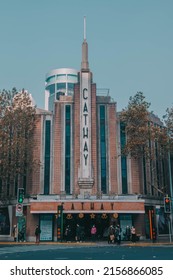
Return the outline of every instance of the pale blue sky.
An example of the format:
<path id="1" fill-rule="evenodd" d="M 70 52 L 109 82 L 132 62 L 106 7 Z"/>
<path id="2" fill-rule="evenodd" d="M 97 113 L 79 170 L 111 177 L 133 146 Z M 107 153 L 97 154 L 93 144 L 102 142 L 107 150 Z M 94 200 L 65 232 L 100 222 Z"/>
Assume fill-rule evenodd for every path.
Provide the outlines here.
<path id="1" fill-rule="evenodd" d="M 44 82 L 46 73 L 55 68 L 68 67 L 80 70 L 81 62 L 81 46 L 83 39 L 83 16 L 86 15 L 87 27 L 87 40 L 89 47 L 89 65 L 98 88 L 110 88 L 110 94 L 117 103 L 118 110 L 126 107 L 130 96 L 141 90 L 151 104 L 151 110 L 161 117 L 165 112 L 166 108 L 173 106 L 173 0 L 48 0 L 0 0 L 0 89 L 11 89 L 14 85 L 17 89 L 26 88 L 31 92 L 38 106 L 44 108 Z"/>

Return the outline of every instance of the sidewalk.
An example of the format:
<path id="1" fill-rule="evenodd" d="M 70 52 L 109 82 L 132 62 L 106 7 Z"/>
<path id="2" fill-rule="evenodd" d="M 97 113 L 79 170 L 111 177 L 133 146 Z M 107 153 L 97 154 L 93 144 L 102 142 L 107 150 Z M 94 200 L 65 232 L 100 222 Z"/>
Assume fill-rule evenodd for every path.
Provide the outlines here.
<path id="1" fill-rule="evenodd" d="M 61 242 L 53 241 L 51 242 L 40 242 L 39 245 L 54 245 L 73 246 L 118 246 L 120 245 L 112 244 L 108 244 L 107 241 L 103 241 L 89 242 L 91 241 L 83 242 L 78 242 L 80 243 L 74 242 L 68 242 L 68 243 L 63 241 Z M 134 246 L 138 247 L 155 246 L 173 246 L 173 241 L 171 242 L 168 240 L 159 240 L 155 242 L 153 242 L 150 240 L 146 240 L 142 241 L 138 241 L 135 243 L 130 242 L 132 241 L 122 241 L 120 246 L 126 246 L 130 247 Z M 0 241 L 0 245 L 14 245 L 12 246 L 18 245 L 22 245 L 20 246 L 27 245 L 36 245 L 36 243 L 34 242 L 23 242 L 5 241 Z"/>

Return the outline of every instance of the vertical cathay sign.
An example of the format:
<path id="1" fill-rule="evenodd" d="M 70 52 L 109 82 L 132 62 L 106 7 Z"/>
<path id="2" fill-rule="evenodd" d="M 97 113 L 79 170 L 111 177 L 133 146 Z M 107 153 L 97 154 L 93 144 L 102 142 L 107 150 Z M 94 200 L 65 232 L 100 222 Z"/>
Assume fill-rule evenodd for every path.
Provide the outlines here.
<path id="1" fill-rule="evenodd" d="M 80 173 L 81 178 L 91 178 L 91 100 L 90 89 L 91 85 L 90 80 L 90 74 L 85 72 L 84 74 L 82 71 L 81 76 L 81 93 L 80 114 L 80 121 L 81 119 L 80 125 L 81 129 L 80 130 L 80 145 L 81 143 L 80 150 Z"/>
<path id="2" fill-rule="evenodd" d="M 88 90 L 87 88 L 83 88 L 82 93 L 83 91 L 83 115 L 84 119 L 83 134 L 84 144 L 83 149 L 84 163 L 86 167 L 87 165 L 88 156 L 89 148 L 88 150 L 89 146 L 88 139 L 89 138 L 88 131 L 88 117 L 89 119 L 88 112 Z"/>

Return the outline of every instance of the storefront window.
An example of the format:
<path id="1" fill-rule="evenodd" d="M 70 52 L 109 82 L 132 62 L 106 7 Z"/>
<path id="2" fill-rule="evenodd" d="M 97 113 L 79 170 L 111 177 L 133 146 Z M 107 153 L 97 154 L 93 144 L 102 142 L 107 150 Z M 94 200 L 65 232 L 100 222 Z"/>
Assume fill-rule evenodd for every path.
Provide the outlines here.
<path id="1" fill-rule="evenodd" d="M 0 235 L 9 235 L 10 233 L 10 227 L 9 214 L 8 207 L 2 207 L 4 208 L 0 208 Z"/>
<path id="2" fill-rule="evenodd" d="M 169 219 L 168 215 L 164 213 L 164 207 L 161 207 L 159 210 L 158 225 L 158 234 L 160 235 L 165 234 L 169 234 Z"/>
<path id="3" fill-rule="evenodd" d="M 51 215 L 41 214 L 40 217 L 40 226 L 41 232 L 40 237 L 40 241 L 52 241 L 53 239 L 53 215 Z"/>

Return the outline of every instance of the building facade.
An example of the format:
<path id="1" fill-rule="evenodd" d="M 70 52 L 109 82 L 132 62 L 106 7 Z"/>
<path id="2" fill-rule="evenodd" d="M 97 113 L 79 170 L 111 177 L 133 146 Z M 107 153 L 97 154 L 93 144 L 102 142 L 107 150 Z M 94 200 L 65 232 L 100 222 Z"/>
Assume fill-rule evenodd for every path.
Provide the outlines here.
<path id="1" fill-rule="evenodd" d="M 28 180 L 26 195 L 23 206 L 23 217 L 16 217 L 15 203 L 8 206 L 9 232 L 5 237 L 10 238 L 12 227 L 17 221 L 20 229 L 24 223 L 26 230 L 26 240 L 34 240 L 35 227 L 39 223 L 41 230 L 40 240 L 45 241 L 56 241 L 58 237 L 58 206 L 62 209 L 61 232 L 61 238 L 63 238 L 66 225 L 72 228 L 71 239 L 75 241 L 76 225 L 80 224 L 84 230 L 86 240 L 90 240 L 90 229 L 94 223 L 97 228 L 97 235 L 100 240 L 107 237 L 107 230 L 110 224 L 121 224 L 123 240 L 126 226 L 135 226 L 137 235 L 141 238 L 152 238 L 151 226 L 156 226 L 159 234 L 168 234 L 168 226 L 163 209 L 163 200 L 157 189 L 152 188 L 152 175 L 151 166 L 127 156 L 121 155 L 121 149 L 126 142 L 125 125 L 120 122 L 119 115 L 116 110 L 116 103 L 112 100 L 108 90 L 99 91 L 93 81 L 93 75 L 89 68 L 88 55 L 88 45 L 85 37 L 82 46 L 82 58 L 81 69 L 78 73 L 75 69 L 55 69 L 47 74 L 45 88 L 45 110 L 37 109 L 37 119 L 34 137 L 34 157 L 40 161 L 40 167 L 34 171 Z M 169 185 L 168 179 L 165 174 L 167 166 L 167 160 L 160 166 L 156 162 L 157 173 L 160 174 L 159 182 Z M 159 119 L 153 115 L 152 122 L 158 125 L 162 125 Z"/>

